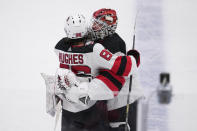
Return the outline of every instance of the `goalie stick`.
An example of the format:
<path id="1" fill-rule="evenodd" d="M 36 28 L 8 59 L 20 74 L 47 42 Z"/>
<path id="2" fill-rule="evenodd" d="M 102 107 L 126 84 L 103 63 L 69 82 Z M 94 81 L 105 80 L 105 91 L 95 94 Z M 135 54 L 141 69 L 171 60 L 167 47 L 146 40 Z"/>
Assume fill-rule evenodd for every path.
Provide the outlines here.
<path id="1" fill-rule="evenodd" d="M 130 95 L 132 88 L 132 75 L 130 75 L 129 90 L 127 98 L 126 112 L 125 123 L 126 123 L 125 126 L 125 131 L 130 131 L 130 127 L 128 122 L 129 112 L 129 107 L 130 99 Z M 135 33 L 136 23 L 139 12 L 139 9 L 136 14 L 134 26 L 133 37 L 133 41 L 132 50 L 136 49 L 135 48 Z"/>

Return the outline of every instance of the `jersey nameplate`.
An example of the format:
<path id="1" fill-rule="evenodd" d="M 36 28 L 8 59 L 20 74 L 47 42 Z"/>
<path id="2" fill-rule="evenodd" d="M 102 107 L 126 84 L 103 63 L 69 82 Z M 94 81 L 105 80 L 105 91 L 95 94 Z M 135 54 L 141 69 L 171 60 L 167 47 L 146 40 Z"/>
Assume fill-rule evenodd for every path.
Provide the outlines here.
<path id="1" fill-rule="evenodd" d="M 67 53 L 59 52 L 59 62 L 62 64 L 74 65 L 77 64 L 84 64 L 84 60 L 85 62 L 84 58 L 84 54 L 76 53 L 71 53 L 65 52 Z"/>

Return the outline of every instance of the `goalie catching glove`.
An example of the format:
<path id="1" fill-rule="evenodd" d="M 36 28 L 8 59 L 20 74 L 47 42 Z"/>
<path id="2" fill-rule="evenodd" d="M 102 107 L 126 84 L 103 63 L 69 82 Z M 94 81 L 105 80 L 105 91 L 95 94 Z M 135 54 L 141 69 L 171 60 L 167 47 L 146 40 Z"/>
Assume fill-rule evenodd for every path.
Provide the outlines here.
<path id="1" fill-rule="evenodd" d="M 63 93 L 65 93 L 65 91 L 69 89 L 73 86 L 78 86 L 79 84 L 79 83 L 76 78 L 75 74 L 71 71 L 67 69 L 59 68 L 58 68 L 56 72 L 56 87 L 55 89 L 56 95 Z"/>
<path id="2" fill-rule="evenodd" d="M 72 103 L 76 103 L 81 104 L 79 103 L 88 104 L 89 97 L 88 97 L 87 93 L 87 89 L 88 87 L 86 83 L 80 83 L 80 87 L 79 85 L 79 81 L 77 79 L 75 74 L 71 71 L 67 69 L 59 68 L 58 67 L 56 74 L 56 79 L 55 94 L 63 100 L 66 100 Z"/>

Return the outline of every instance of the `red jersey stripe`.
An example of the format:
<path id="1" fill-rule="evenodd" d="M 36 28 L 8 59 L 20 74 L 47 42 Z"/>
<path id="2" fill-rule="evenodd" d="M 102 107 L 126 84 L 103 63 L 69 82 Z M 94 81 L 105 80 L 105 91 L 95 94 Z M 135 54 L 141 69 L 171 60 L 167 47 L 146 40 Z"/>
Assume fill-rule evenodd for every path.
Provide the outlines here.
<path id="1" fill-rule="evenodd" d="M 106 71 L 107 72 L 111 74 L 109 75 L 111 75 L 118 81 L 119 81 L 123 86 L 125 82 L 125 78 L 122 76 L 117 75 L 113 72 L 112 71 L 103 69 L 102 71 Z"/>
<path id="2" fill-rule="evenodd" d="M 116 58 L 116 59 L 113 66 L 112 66 L 111 70 L 116 74 L 118 72 L 120 65 L 122 57 L 123 56 L 118 56 L 118 58 Z"/>
<path id="3" fill-rule="evenodd" d="M 112 91 L 113 91 L 115 97 L 116 95 L 117 97 L 119 90 L 108 78 L 107 78 L 101 75 L 98 75 L 96 78 L 100 80 Z"/>

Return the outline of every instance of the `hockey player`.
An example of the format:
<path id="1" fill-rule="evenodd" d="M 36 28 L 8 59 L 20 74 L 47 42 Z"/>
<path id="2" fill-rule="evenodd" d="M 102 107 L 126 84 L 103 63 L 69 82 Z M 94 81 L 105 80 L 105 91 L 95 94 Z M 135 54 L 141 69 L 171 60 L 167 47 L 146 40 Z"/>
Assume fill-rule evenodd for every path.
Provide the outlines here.
<path id="1" fill-rule="evenodd" d="M 111 9 L 102 8 L 94 12 L 92 16 L 91 23 L 89 28 L 89 32 L 92 40 L 93 40 L 96 42 L 100 43 L 107 49 L 114 54 L 115 53 L 120 52 L 124 54 L 125 56 L 126 52 L 126 45 L 123 39 L 115 32 L 117 27 L 118 22 L 118 18 L 115 10 Z"/>
<path id="2" fill-rule="evenodd" d="M 64 69 L 69 69 L 77 75 L 79 76 L 80 81 L 89 81 L 91 78 L 91 69 L 87 63 L 92 61 L 87 60 L 88 56 L 83 54 L 90 52 L 92 52 L 93 48 L 92 42 L 86 43 L 87 39 L 87 28 L 85 18 L 84 16 L 79 14 L 75 16 L 69 16 L 66 20 L 65 26 L 65 30 L 67 37 L 60 40 L 55 47 L 55 51 L 57 54 L 59 59 L 60 65 L 59 64 L 60 69 L 57 70 L 57 74 L 58 80 L 56 88 L 56 95 L 61 98 L 62 102 L 62 114 L 61 131 L 102 131 L 108 131 L 108 125 L 104 123 L 107 119 L 101 115 L 103 111 L 96 107 L 99 103 L 95 101 L 91 101 L 88 105 L 79 102 L 76 94 L 83 91 L 74 86 L 68 90 L 64 89 L 68 87 L 65 82 L 65 75 L 66 70 Z M 89 45 L 84 46 L 88 43 Z"/>
<path id="3" fill-rule="evenodd" d="M 106 120 L 103 110 L 98 106 L 96 106 L 101 104 L 97 100 L 108 99 L 112 99 L 116 95 L 118 91 L 118 87 L 122 87 L 125 81 L 122 77 L 123 76 L 128 76 L 136 67 L 135 60 L 133 57 L 123 56 L 116 56 L 112 54 L 107 50 L 100 45 L 89 42 L 85 44 L 86 37 L 85 36 L 86 31 L 85 24 L 85 18 L 81 15 L 76 16 L 71 16 L 67 18 L 66 23 L 65 31 L 68 37 L 63 39 L 59 41 L 55 48 L 56 52 L 58 55 L 60 63 L 60 68 L 71 69 L 77 76 L 82 77 L 87 77 L 86 80 L 91 80 L 91 74 L 94 75 L 98 72 L 98 69 L 102 69 L 106 68 L 111 70 L 105 70 L 99 71 L 100 75 L 95 78 L 89 85 L 84 85 L 90 87 L 87 92 L 83 90 L 87 90 L 79 87 L 82 86 L 76 87 L 75 85 L 71 88 L 63 92 L 63 97 L 61 96 L 63 100 L 62 123 L 62 131 L 66 130 L 68 131 L 70 130 L 75 131 L 84 129 L 85 130 L 108 130 L 108 127 L 105 122 Z M 88 104 L 84 105 L 80 103 L 76 92 L 81 92 L 83 95 L 83 91 L 88 94 L 91 100 Z M 62 88 L 61 82 L 65 83 L 65 77 L 64 70 L 59 69 L 57 73 L 58 75 L 58 88 Z M 111 82 L 112 84 L 116 83 L 114 87 L 108 88 L 107 82 Z M 114 77 L 118 80 L 112 81 L 106 77 L 113 78 Z M 114 72 L 122 76 L 112 76 Z M 61 89 L 60 92 L 57 92 L 57 95 L 62 94 Z M 96 95 L 99 94 L 95 91 L 100 91 L 101 93 L 100 95 Z M 95 59 L 98 58 L 96 62 L 92 63 Z M 90 113 L 92 115 L 86 115 Z M 95 58 L 91 58 L 94 56 Z M 125 64 L 125 60 L 127 61 Z M 118 82 L 118 86 L 116 85 Z"/>
<path id="4" fill-rule="evenodd" d="M 102 8 L 94 12 L 93 15 L 92 19 L 92 23 L 90 27 L 90 32 L 92 37 L 95 42 L 99 42 L 100 43 L 107 49 L 111 52 L 114 53 L 120 52 L 124 54 L 126 54 L 126 46 L 124 40 L 116 33 L 115 32 L 117 25 L 118 19 L 115 10 L 111 9 Z M 113 131 L 121 130 L 121 123 L 123 123 L 124 125 L 126 110 L 126 99 L 128 94 L 128 90 L 125 92 L 125 90 L 121 92 L 124 92 L 127 94 L 120 95 L 114 99 L 109 101 L 108 102 L 108 110 L 109 110 L 108 114 L 109 118 L 108 118 L 110 123 L 111 121 L 112 126 L 111 130 Z M 130 110 L 129 115 L 130 113 L 129 122 L 129 127 L 130 125 L 132 131 L 135 131 L 136 125 L 137 101 L 132 104 L 130 104 Z M 134 55 L 136 58 L 138 66 L 139 66 L 140 61 L 139 57 L 139 53 L 135 50 L 130 50 L 129 53 Z M 125 101 L 121 106 L 117 104 L 113 104 L 115 103 L 119 103 L 120 99 Z M 134 78 L 134 84 L 137 84 L 136 75 Z M 139 90 L 134 89 L 134 92 L 141 94 Z M 127 79 L 127 85 L 126 85 L 128 88 L 128 81 Z M 137 86 L 139 85 L 134 85 Z"/>

